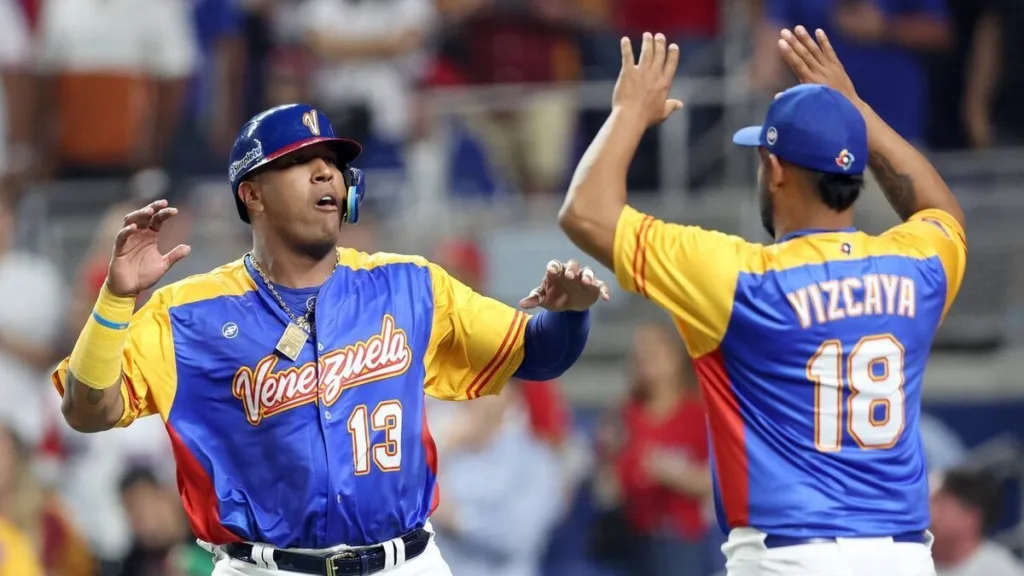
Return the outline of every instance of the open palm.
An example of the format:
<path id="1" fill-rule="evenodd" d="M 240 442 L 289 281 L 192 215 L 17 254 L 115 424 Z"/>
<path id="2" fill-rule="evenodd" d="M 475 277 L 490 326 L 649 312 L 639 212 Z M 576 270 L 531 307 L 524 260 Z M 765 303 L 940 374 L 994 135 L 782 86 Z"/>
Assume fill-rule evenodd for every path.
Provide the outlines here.
<path id="1" fill-rule="evenodd" d="M 158 246 L 159 232 L 162 224 L 179 213 L 176 208 L 169 207 L 165 200 L 159 200 L 125 216 L 124 226 L 117 235 L 106 281 L 108 290 L 118 296 L 134 296 L 154 286 L 174 264 L 189 254 L 190 246 L 180 244 L 166 254 L 161 253 Z"/>

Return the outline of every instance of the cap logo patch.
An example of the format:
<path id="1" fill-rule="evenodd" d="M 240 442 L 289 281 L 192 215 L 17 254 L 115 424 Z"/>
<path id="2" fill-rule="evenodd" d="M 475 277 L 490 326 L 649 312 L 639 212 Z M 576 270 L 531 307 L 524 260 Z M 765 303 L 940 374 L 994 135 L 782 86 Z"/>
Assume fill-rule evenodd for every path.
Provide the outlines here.
<path id="1" fill-rule="evenodd" d="M 776 127 L 769 127 L 766 133 L 766 141 L 769 146 L 774 145 L 777 141 L 778 137 L 778 133 Z"/>
<path id="2" fill-rule="evenodd" d="M 848 151 L 849 150 L 843 149 L 835 159 L 837 165 L 845 171 L 849 170 L 855 161 L 855 156 Z"/>
<path id="3" fill-rule="evenodd" d="M 318 115 L 314 109 L 303 114 L 302 118 L 302 122 L 314 136 L 320 136 L 320 131 Z"/>
<path id="4" fill-rule="evenodd" d="M 262 143 L 258 140 L 254 140 L 254 146 L 247 151 L 243 157 L 236 161 L 231 163 L 229 167 L 229 180 L 234 182 L 238 174 L 248 171 L 251 166 L 263 158 Z"/>

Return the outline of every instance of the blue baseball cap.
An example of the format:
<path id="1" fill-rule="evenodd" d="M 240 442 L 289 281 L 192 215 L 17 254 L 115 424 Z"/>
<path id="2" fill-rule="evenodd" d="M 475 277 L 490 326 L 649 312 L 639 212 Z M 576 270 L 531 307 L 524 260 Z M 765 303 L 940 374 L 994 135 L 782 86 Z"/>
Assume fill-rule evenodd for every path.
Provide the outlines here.
<path id="1" fill-rule="evenodd" d="M 826 173 L 859 175 L 865 172 L 868 154 L 866 123 L 860 111 L 841 93 L 826 86 L 813 84 L 802 84 L 787 90 L 777 97 L 767 111 L 764 125 L 744 128 L 735 133 L 732 141 L 740 146 L 763 147 L 781 159 L 804 168 Z"/>

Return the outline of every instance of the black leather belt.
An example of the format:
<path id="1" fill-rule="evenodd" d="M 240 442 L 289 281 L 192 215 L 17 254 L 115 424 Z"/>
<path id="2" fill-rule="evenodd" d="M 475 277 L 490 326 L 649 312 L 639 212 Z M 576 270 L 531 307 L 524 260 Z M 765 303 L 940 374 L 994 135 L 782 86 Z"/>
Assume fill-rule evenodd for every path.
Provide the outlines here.
<path id="1" fill-rule="evenodd" d="M 374 574 L 384 570 L 387 556 L 385 547 L 394 547 L 395 543 L 387 542 L 383 544 L 355 549 L 345 550 L 329 555 L 320 556 L 304 554 L 277 549 L 267 550 L 278 570 L 325 576 L 349 576 Z M 424 529 L 418 529 L 403 536 L 404 550 L 404 557 L 407 561 L 420 555 L 426 548 L 432 534 Z M 224 546 L 224 550 L 232 558 L 259 566 L 266 567 L 269 563 L 266 558 L 254 559 L 254 545 L 246 543 L 234 543 Z M 396 556 L 396 550 L 391 549 L 392 559 Z"/>
<path id="2" fill-rule="evenodd" d="M 775 548 L 810 544 L 825 543 L 835 543 L 838 539 L 834 537 L 809 537 L 803 538 L 772 535 L 766 535 L 764 542 L 765 548 Z M 922 531 L 908 532 L 891 536 L 894 542 L 903 543 L 916 543 L 923 544 L 926 540 L 926 534 L 923 530 Z"/>

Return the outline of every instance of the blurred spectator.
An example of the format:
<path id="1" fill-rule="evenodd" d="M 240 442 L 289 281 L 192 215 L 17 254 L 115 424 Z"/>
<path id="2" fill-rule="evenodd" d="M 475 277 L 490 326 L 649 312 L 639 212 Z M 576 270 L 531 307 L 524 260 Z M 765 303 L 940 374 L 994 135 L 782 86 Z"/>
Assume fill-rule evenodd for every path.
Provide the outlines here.
<path id="1" fill-rule="evenodd" d="M 1024 112 L 1020 104 L 1024 99 L 1024 35 L 1024 9 L 1019 0 L 986 0 L 982 3 L 984 12 L 977 22 L 966 70 L 967 75 L 963 113 L 970 145 L 976 148 L 995 146 L 1024 146 Z"/>
<path id="2" fill-rule="evenodd" d="M 0 309 L 0 374 L 4 375 L 0 383 L 0 393 L 13 401 L 0 408 L 15 419 L 19 432 L 29 444 L 34 445 L 40 441 L 43 433 L 42 394 L 52 394 L 44 386 L 47 379 L 45 373 L 58 356 L 54 346 L 61 328 L 65 297 L 63 279 L 59 270 L 45 258 L 21 250 L 14 246 L 15 218 L 8 200 L 0 197 L 0 301 L 13 303 Z"/>
<path id="3" fill-rule="evenodd" d="M 562 477 L 558 455 L 548 444 L 533 435 L 517 382 L 509 382 L 499 396 L 483 398 L 458 406 L 458 411 L 450 414 L 445 433 L 438 438 L 439 481 L 445 493 L 430 520 L 437 534 L 438 543 L 453 574 L 486 574 L 490 576 L 535 576 L 540 574 L 540 564 L 550 536 L 563 508 Z"/>
<path id="4" fill-rule="evenodd" d="M 55 494 L 43 486 L 33 474 L 30 446 L 8 425 L 0 424 L 0 516 L 9 520 L 26 536 L 31 547 L 42 561 L 49 576 L 92 576 L 95 572 L 95 562 L 84 539 L 73 526 L 64 510 L 63 504 Z"/>
<path id="5" fill-rule="evenodd" d="M 947 50 L 951 44 L 952 33 L 947 19 L 945 0 L 764 0 L 765 19 L 759 29 L 754 55 L 753 79 L 755 86 L 768 94 L 778 91 L 786 84 L 777 47 L 780 28 L 802 25 L 810 31 L 820 28 L 826 32 L 856 88 L 858 95 L 903 137 L 920 146 L 926 134 L 929 111 L 928 77 L 921 55 Z M 869 171 L 866 188 L 857 204 L 857 227 L 869 233 L 880 233 L 900 222 Z"/>
<path id="6" fill-rule="evenodd" d="M 244 86 L 244 45 L 242 37 L 242 13 L 235 0 L 195 0 L 191 3 L 191 15 L 198 53 L 196 70 L 189 85 L 183 114 L 177 129 L 171 160 L 171 171 L 175 176 L 194 175 L 222 175 L 237 131 L 244 121 L 241 103 Z"/>
<path id="7" fill-rule="evenodd" d="M 593 10 L 596 4 L 607 16 L 607 29 L 586 34 L 584 42 L 590 61 L 587 66 L 588 77 L 592 79 L 613 80 L 617 78 L 621 65 L 620 37 L 627 34 L 637 43 L 644 32 L 660 32 L 680 47 L 679 76 L 717 79 L 724 73 L 723 58 L 724 38 L 720 37 L 722 0 L 584 0 Z M 688 189 L 697 189 L 716 179 L 722 168 L 707 159 L 718 155 L 718 147 L 708 144 L 706 139 L 722 118 L 722 103 L 688 101 L 683 113 L 688 115 Z M 628 182 L 630 189 L 641 191 L 655 191 L 661 184 L 662 168 L 673 170 L 673 166 L 663 167 L 659 151 L 661 134 L 660 130 L 650 130 L 644 134 L 629 171 Z M 608 115 L 606 110 L 583 111 L 589 138 L 595 135 Z M 724 95 L 715 85 L 700 84 L 699 95 L 723 99 Z"/>
<path id="8" fill-rule="evenodd" d="M 31 167 L 32 159 L 30 141 L 32 136 L 29 109 L 33 84 L 27 68 L 29 57 L 29 32 L 27 22 L 16 0 L 0 0 L 0 193 L 13 192 L 14 184 L 27 174 Z"/>
<path id="9" fill-rule="evenodd" d="M 40 142 L 36 152 L 43 161 L 57 163 L 51 168 L 64 177 L 102 177 L 123 176 L 160 166 L 180 120 L 187 81 L 195 69 L 196 49 L 187 3 L 176 0 L 46 0 L 40 16 L 40 68 L 44 81 L 35 124 Z"/>
<path id="10" fill-rule="evenodd" d="M 821 27 L 827 33 L 861 97 L 902 136 L 912 142 L 921 142 L 924 135 L 928 104 L 926 73 L 918 54 L 945 50 L 950 46 L 951 34 L 946 17 L 945 0 L 765 0 L 765 20 L 761 25 L 754 58 L 754 82 L 767 93 L 773 93 L 785 85 L 776 43 L 781 28 L 802 25 L 811 31 Z"/>
<path id="11" fill-rule="evenodd" d="M 939 489 L 932 494 L 931 502 L 932 532 L 935 538 L 932 550 L 938 576 L 1024 576 L 1024 566 L 1006 549 L 987 539 L 986 535 L 998 521 L 1003 509 L 1000 483 L 988 473 L 959 469 L 950 471 L 942 475 Z"/>
<path id="12" fill-rule="evenodd" d="M 154 472 L 163 485 L 175 480 L 175 468 L 170 444 L 163 421 L 158 417 L 140 419 L 130 427 L 111 430 L 102 434 L 82 434 L 74 431 L 61 419 L 61 442 L 64 452 L 58 487 L 71 514 L 88 539 L 94 555 L 98 557 L 104 568 L 103 575 L 116 574 L 122 560 L 129 552 L 132 542 L 132 531 L 118 484 L 132 469 L 144 467 Z M 60 401 L 59 395 L 52 393 L 49 397 L 54 409 L 58 408 Z"/>
<path id="13" fill-rule="evenodd" d="M 177 494 L 174 490 L 162 484 L 153 470 L 145 467 L 135 467 L 127 471 L 120 483 L 120 494 L 131 529 L 133 541 L 131 549 L 125 558 L 119 576 L 176 576 L 181 573 L 180 563 L 181 547 L 202 550 L 194 542 Z M 206 574 L 211 570 L 210 556 L 206 552 Z"/>
<path id="14" fill-rule="evenodd" d="M 529 86 L 524 90 L 516 90 L 502 98 L 488 97 L 481 108 L 470 108 L 460 113 L 471 131 L 483 140 L 493 160 L 516 187 L 527 195 L 550 194 L 562 188 L 572 152 L 576 125 L 577 96 L 575 87 L 556 84 L 577 80 L 580 75 L 579 56 L 575 47 L 575 30 L 582 15 L 576 0 L 438 0 L 447 33 L 442 59 L 453 72 L 448 77 L 448 83 L 465 83 L 471 86 L 513 84 Z"/>
<path id="15" fill-rule="evenodd" d="M 412 137 L 416 88 L 426 69 L 426 41 L 433 25 L 433 2 L 429 0 L 306 0 L 301 11 L 306 44 L 323 64 L 314 74 L 313 91 L 316 104 L 325 110 L 340 134 L 368 143 L 371 135 L 389 144 L 403 144 Z"/>
<path id="16" fill-rule="evenodd" d="M 687 574 L 708 574 L 707 527 L 704 517 L 704 508 L 712 489 L 706 423 L 692 367 L 674 332 L 664 325 L 646 325 L 637 329 L 633 340 L 631 397 L 621 412 L 620 422 L 607 423 L 599 433 L 598 448 L 603 464 L 598 480 L 598 496 L 611 510 L 597 530 L 597 546 L 609 560 L 627 565 L 630 573 L 654 576 L 672 573 Z"/>
<path id="17" fill-rule="evenodd" d="M 266 108 L 292 103 L 309 101 L 308 82 L 312 65 L 308 53 L 300 49 L 292 49 L 282 48 L 273 53 L 267 63 Z"/>
<path id="18" fill-rule="evenodd" d="M 966 450 L 963 442 L 957 434 L 941 420 L 922 410 L 919 421 L 919 428 L 922 436 L 926 465 L 930 472 L 938 472 L 959 466 L 965 455 Z"/>
<path id="19" fill-rule="evenodd" d="M 38 560 L 31 544 L 18 528 L 8 521 L 0 517 L 0 556 L 0 576 L 44 576 L 45 572 Z"/>
<path id="20" fill-rule="evenodd" d="M 567 401 L 556 381 L 534 382 L 519 381 L 519 387 L 533 432 L 540 439 L 548 442 L 559 451 L 566 447 L 571 431 L 571 414 Z M 475 242 L 469 239 L 451 238 L 440 243 L 435 247 L 432 261 L 442 267 L 454 278 L 476 291 L 483 291 L 487 271 L 483 253 Z"/>

